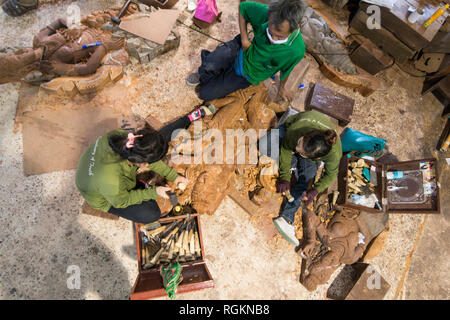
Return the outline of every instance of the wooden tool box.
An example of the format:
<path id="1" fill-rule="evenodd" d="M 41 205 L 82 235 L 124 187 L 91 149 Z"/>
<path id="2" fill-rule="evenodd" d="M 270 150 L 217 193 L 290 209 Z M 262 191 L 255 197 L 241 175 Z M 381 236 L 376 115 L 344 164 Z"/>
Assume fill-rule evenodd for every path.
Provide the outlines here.
<path id="1" fill-rule="evenodd" d="M 130 295 L 130 300 L 141 300 L 164 296 L 167 296 L 160 273 L 159 266 L 154 267 L 146 270 L 142 268 L 142 254 L 141 249 L 142 247 L 140 229 L 143 224 L 135 223 L 135 230 L 137 251 L 138 267 L 138 275 Z M 209 271 L 204 261 L 205 257 L 205 253 L 204 248 L 201 230 L 200 219 L 198 214 L 191 214 L 190 217 L 196 219 L 201 249 L 201 258 L 192 261 L 181 263 L 183 280 L 179 285 L 176 294 L 214 287 L 214 283 Z M 162 223 L 185 219 L 187 215 L 163 218 L 158 221 Z"/>
<path id="2" fill-rule="evenodd" d="M 368 165 L 376 167 L 377 185 L 375 188 L 375 193 L 379 201 L 382 211 L 375 207 L 373 208 L 356 204 L 348 199 L 349 189 L 347 178 L 347 171 L 350 162 L 362 159 L 354 156 L 349 157 L 343 156 L 340 163 L 338 178 L 338 186 L 339 196 L 336 204 L 343 206 L 358 209 L 366 212 L 377 213 L 383 212 L 394 213 L 402 213 L 435 214 L 440 213 L 440 205 L 439 192 L 440 187 L 438 179 L 437 159 L 431 158 L 386 164 L 365 159 L 364 160 Z M 434 166 L 435 174 L 436 190 L 435 194 L 427 195 L 425 203 L 410 203 L 394 204 L 388 201 L 387 180 L 386 173 L 396 171 L 419 170 L 420 162 L 431 162 Z"/>

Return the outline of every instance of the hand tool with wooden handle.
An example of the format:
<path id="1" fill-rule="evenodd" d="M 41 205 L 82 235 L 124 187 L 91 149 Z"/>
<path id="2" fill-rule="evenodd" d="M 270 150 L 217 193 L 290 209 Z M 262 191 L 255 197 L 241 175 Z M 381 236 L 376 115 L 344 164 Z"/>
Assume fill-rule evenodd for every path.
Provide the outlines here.
<path id="1" fill-rule="evenodd" d="M 178 231 L 181 226 L 182 226 L 183 222 L 184 221 L 180 221 L 180 223 L 175 226 L 175 228 L 166 235 L 161 236 L 161 242 L 162 244 L 166 244 L 169 241 L 170 237 L 174 236 Z"/>
<path id="2" fill-rule="evenodd" d="M 201 250 L 199 238 L 199 233 L 197 224 L 195 224 L 195 229 L 194 234 L 195 240 L 194 238 L 195 244 L 195 253 L 197 257 L 200 257 L 201 255 Z"/>
<path id="3" fill-rule="evenodd" d="M 176 243 L 176 247 L 181 248 L 182 242 L 184 238 L 183 236 L 185 231 L 189 224 L 189 222 L 190 221 L 186 220 L 184 225 L 180 229 L 178 233 L 179 236 Z"/>

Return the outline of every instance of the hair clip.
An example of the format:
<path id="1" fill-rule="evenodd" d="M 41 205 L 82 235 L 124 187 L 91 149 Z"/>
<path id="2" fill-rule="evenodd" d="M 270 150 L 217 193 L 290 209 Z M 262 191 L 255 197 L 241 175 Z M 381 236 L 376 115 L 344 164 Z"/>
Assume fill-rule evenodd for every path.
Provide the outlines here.
<path id="1" fill-rule="evenodd" d="M 129 149 L 134 147 L 134 141 L 136 138 L 143 137 L 143 135 L 135 135 L 132 133 L 128 133 L 127 139 L 128 137 L 128 139 L 126 143 L 126 147 Z"/>

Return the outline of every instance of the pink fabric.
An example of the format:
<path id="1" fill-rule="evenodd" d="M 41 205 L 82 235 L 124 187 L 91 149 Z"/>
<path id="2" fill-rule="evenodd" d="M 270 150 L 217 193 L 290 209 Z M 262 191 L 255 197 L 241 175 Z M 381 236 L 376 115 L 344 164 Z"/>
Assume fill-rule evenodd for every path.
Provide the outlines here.
<path id="1" fill-rule="evenodd" d="M 213 22 L 218 13 L 217 5 L 215 0 L 199 0 L 197 4 L 197 7 L 195 12 L 194 17 L 198 19 L 206 22 L 211 23 Z"/>

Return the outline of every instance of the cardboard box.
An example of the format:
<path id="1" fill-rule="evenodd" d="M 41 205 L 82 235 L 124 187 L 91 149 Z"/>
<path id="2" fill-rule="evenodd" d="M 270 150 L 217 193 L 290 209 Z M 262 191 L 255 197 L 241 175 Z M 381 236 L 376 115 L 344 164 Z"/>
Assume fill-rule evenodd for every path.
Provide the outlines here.
<path id="1" fill-rule="evenodd" d="M 439 196 L 440 186 L 438 180 L 437 161 L 435 158 L 431 158 L 401 162 L 386 164 L 374 161 L 363 159 L 370 167 L 374 166 L 377 179 L 377 184 L 375 188 L 375 192 L 382 210 L 380 211 L 376 206 L 372 208 L 365 206 L 355 204 L 348 199 L 349 191 L 347 172 L 349 163 L 363 158 L 352 156 L 350 158 L 343 156 L 340 163 L 338 178 L 338 190 L 340 193 L 337 202 L 341 206 L 353 208 L 367 212 L 378 213 L 382 212 L 397 213 L 440 214 L 440 201 Z M 433 164 L 436 187 L 435 195 L 425 195 L 425 203 L 414 203 L 414 200 L 410 203 L 392 203 L 389 199 L 387 187 L 388 185 L 387 172 L 416 170 L 420 170 L 420 162 L 429 162 Z"/>
<path id="2" fill-rule="evenodd" d="M 160 273 L 159 266 L 154 267 L 146 270 L 142 268 L 142 262 L 141 249 L 142 247 L 140 231 L 142 224 L 135 223 L 135 229 L 138 264 L 138 275 L 130 295 L 130 300 L 141 300 L 164 296 L 167 296 Z M 179 285 L 176 294 L 214 287 L 214 282 L 204 260 L 205 254 L 201 230 L 200 219 L 199 214 L 191 214 L 190 216 L 195 219 L 197 224 L 201 249 L 201 257 L 193 261 L 180 263 L 183 269 L 182 272 L 183 280 Z M 184 220 L 188 215 L 182 215 L 180 216 L 164 218 L 159 220 L 160 223 L 172 222 L 175 220 Z"/>

